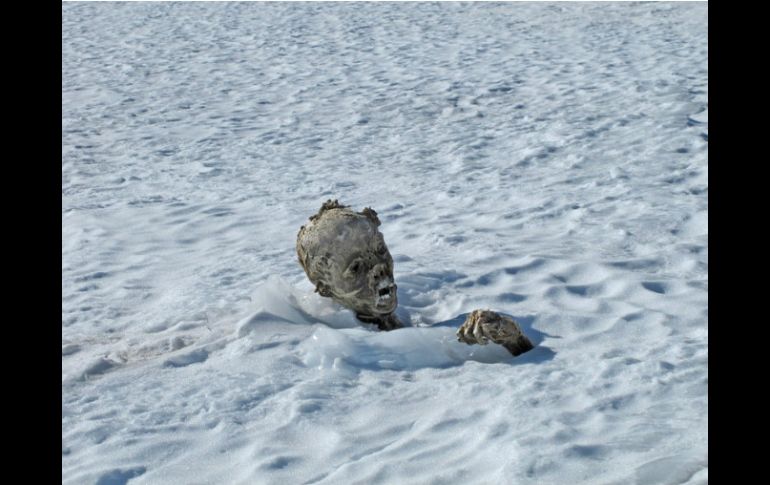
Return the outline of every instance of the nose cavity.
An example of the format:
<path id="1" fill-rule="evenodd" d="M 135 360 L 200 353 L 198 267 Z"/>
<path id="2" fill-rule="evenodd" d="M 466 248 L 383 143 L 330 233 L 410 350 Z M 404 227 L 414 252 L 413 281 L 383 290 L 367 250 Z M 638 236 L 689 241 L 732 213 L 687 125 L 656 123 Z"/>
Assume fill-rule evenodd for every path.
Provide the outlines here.
<path id="1" fill-rule="evenodd" d="M 376 264 L 372 269 L 370 273 L 371 278 L 375 284 L 375 285 L 380 286 L 384 283 L 389 284 L 391 279 L 388 273 L 386 264 Z"/>

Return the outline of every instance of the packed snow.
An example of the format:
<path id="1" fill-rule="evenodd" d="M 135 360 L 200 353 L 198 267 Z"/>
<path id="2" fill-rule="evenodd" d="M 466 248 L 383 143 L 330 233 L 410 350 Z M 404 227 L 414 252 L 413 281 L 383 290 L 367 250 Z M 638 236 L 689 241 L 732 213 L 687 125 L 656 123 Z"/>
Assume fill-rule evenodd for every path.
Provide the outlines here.
<path id="1" fill-rule="evenodd" d="M 708 480 L 708 20 L 707 3 L 66 3 L 62 11 L 62 484 L 705 484 Z M 359 323 L 350 311 L 315 293 L 294 253 L 297 231 L 326 199 L 377 210 L 395 265 L 400 317 L 408 328 L 383 333 Z M 515 358 L 498 345 L 469 346 L 456 341 L 455 332 L 470 310 L 486 308 L 514 317 L 536 348 Z"/>

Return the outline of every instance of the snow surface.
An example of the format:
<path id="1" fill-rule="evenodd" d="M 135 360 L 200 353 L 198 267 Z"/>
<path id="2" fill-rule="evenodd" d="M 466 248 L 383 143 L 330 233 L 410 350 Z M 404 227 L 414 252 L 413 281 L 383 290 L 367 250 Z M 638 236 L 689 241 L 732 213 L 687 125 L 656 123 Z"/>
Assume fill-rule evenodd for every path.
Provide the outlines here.
<path id="1" fill-rule="evenodd" d="M 62 481 L 66 484 L 707 484 L 708 154 L 707 3 L 62 3 Z M 350 312 L 316 295 L 297 262 L 294 246 L 298 229 L 328 198 L 378 211 L 395 264 L 401 315 L 411 327 L 384 334 L 358 324 Z M 537 348 L 515 359 L 499 346 L 465 346 L 453 334 L 468 311 L 486 307 L 516 317 Z"/>

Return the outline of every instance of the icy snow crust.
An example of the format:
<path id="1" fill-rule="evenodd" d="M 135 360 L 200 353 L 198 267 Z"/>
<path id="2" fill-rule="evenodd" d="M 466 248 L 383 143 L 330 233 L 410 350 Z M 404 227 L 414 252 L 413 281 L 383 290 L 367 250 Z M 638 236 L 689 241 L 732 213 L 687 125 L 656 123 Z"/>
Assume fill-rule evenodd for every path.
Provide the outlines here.
<path id="1" fill-rule="evenodd" d="M 707 4 L 703 3 L 439 3 L 181 3 L 63 3 L 62 57 L 62 471 L 64 484 L 701 484 L 707 482 L 708 148 Z M 293 252 L 297 231 L 327 198 L 377 210 L 395 263 L 401 316 L 411 327 L 384 334 L 358 324 L 350 312 L 314 294 Z M 515 359 L 498 347 L 464 346 L 452 336 L 467 311 L 485 307 L 516 317 L 537 348 Z"/>

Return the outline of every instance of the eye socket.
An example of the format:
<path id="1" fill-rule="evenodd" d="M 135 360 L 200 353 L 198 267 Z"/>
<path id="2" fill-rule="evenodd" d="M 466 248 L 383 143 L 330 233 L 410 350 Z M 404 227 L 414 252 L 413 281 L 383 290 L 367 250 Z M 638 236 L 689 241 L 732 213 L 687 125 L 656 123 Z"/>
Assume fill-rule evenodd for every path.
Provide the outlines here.
<path id="1" fill-rule="evenodd" d="M 346 271 L 346 273 L 349 277 L 353 277 L 358 275 L 363 268 L 363 265 L 361 261 L 357 259 L 351 263 Z"/>

